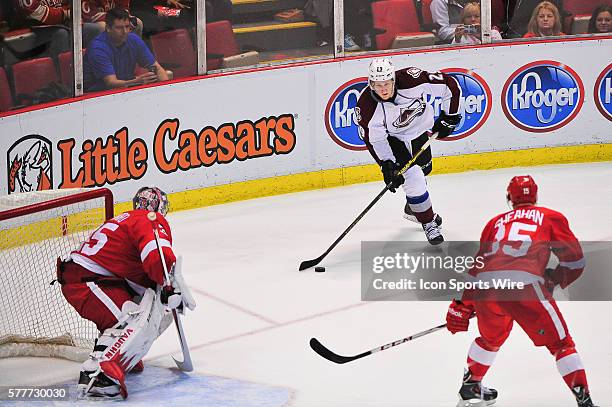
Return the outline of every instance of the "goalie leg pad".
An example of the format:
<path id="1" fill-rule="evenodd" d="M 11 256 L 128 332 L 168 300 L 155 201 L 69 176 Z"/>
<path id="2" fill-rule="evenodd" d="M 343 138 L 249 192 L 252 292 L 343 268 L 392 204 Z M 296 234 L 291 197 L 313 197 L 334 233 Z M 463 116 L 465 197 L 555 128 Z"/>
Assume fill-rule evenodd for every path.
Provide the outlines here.
<path id="1" fill-rule="evenodd" d="M 128 397 L 124 381 L 125 372 L 130 371 L 146 355 L 155 339 L 159 336 L 160 328 L 162 321 L 169 313 L 160 300 L 160 288 L 156 292 L 148 288 L 138 305 L 131 301 L 125 302 L 122 308 L 123 314 L 115 326 L 104 331 L 98 340 L 94 350 L 83 364 L 82 369 L 82 379 L 85 372 L 91 379 L 87 384 L 79 382 L 79 393 L 84 396 L 91 395 L 108 395 L 99 393 L 97 387 L 98 376 L 102 373 L 100 377 L 101 382 L 108 380 L 114 382 L 122 396 Z"/>

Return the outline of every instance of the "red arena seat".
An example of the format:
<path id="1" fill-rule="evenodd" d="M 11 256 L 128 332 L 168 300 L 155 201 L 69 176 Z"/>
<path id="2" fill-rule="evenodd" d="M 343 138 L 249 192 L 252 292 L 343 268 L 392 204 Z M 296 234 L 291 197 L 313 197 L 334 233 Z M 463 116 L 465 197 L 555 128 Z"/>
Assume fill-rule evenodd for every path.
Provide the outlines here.
<path id="1" fill-rule="evenodd" d="M 44 87 L 50 83 L 58 81 L 58 76 L 53 61 L 50 57 L 43 57 L 20 62 L 17 63 L 12 66 L 15 94 L 17 97 L 21 94 L 28 95 L 33 95 L 38 90 Z"/>
<path id="2" fill-rule="evenodd" d="M 177 29 L 159 33 L 151 36 L 150 40 L 152 49 L 157 60 L 164 69 L 171 70 L 174 78 L 179 78 L 192 76 L 196 75 L 196 56 L 192 41 L 189 32 L 185 29 Z"/>
<path id="3" fill-rule="evenodd" d="M 4 68 L 0 67 L 0 112 L 3 112 L 9 110 L 13 107 L 13 102 L 11 93 L 9 85 L 6 74 Z"/>
<path id="4" fill-rule="evenodd" d="M 374 25 L 375 29 L 384 30 L 383 33 L 376 35 L 376 41 L 377 49 L 382 50 L 386 49 L 412 46 L 431 45 L 434 43 L 435 39 L 432 33 L 422 32 L 418 20 L 415 6 L 412 0 L 385 0 L 374 2 L 371 5 Z M 399 47 L 396 41 L 398 37 L 405 39 Z M 411 44 L 410 38 L 414 38 L 414 42 Z"/>

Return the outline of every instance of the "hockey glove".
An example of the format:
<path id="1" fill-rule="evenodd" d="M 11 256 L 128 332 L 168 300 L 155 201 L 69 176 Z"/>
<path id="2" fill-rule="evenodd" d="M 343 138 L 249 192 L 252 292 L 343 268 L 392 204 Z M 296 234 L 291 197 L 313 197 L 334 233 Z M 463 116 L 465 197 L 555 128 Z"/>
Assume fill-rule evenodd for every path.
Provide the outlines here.
<path id="1" fill-rule="evenodd" d="M 453 334 L 458 332 L 467 331 L 469 326 L 469 321 L 474 312 L 473 306 L 469 305 L 458 300 L 454 300 L 449 307 L 446 318 L 447 324 L 447 329 Z"/>
<path id="2" fill-rule="evenodd" d="M 177 309 L 182 312 L 183 306 L 183 299 L 181 293 L 172 286 L 165 286 L 161 291 L 161 302 L 169 308 L 167 309 Z"/>
<path id="3" fill-rule="evenodd" d="M 384 160 L 381 165 L 381 169 L 384 179 L 385 184 L 389 186 L 389 190 L 393 193 L 395 193 L 397 188 L 401 186 L 405 181 L 403 175 L 398 175 L 399 165 L 390 160 Z"/>
<path id="4" fill-rule="evenodd" d="M 435 122 L 432 128 L 432 133 L 438 133 L 437 139 L 442 139 L 448 137 L 455 129 L 460 122 L 462 117 L 460 113 L 451 114 L 447 114 L 443 109 L 438 118 Z"/>

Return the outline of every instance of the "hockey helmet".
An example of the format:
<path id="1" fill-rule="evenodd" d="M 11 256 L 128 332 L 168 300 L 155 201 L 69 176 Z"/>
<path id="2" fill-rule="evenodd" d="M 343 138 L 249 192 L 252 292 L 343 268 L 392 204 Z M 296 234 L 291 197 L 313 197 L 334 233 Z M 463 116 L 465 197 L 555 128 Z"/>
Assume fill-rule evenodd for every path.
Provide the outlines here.
<path id="1" fill-rule="evenodd" d="M 389 58 L 378 58 L 372 60 L 369 66 L 369 73 L 368 77 L 369 83 L 374 82 L 380 81 L 395 80 L 395 70 L 393 64 Z"/>
<path id="2" fill-rule="evenodd" d="M 166 193 L 156 187 L 142 187 L 137 192 L 132 200 L 134 209 L 142 209 L 150 211 L 158 212 L 165 216 L 169 209 L 169 202 Z"/>
<path id="3" fill-rule="evenodd" d="M 538 186 L 530 175 L 526 175 L 522 176 L 516 176 L 511 179 L 507 189 L 507 199 L 514 206 L 521 204 L 535 204 L 537 201 L 537 196 Z"/>

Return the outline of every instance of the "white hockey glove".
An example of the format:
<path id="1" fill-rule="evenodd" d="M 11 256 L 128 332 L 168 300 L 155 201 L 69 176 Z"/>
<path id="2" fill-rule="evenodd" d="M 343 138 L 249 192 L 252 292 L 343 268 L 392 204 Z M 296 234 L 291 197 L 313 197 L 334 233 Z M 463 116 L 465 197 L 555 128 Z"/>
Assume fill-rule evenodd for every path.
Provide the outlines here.
<path id="1" fill-rule="evenodd" d="M 173 272 L 170 273 L 171 285 L 163 288 L 161 296 L 162 302 L 170 309 L 177 309 L 182 315 L 186 307 L 192 311 L 195 309 L 196 304 L 187 285 L 184 280 L 181 271 L 182 261 L 182 257 L 178 256 L 175 264 L 173 267 Z"/>

